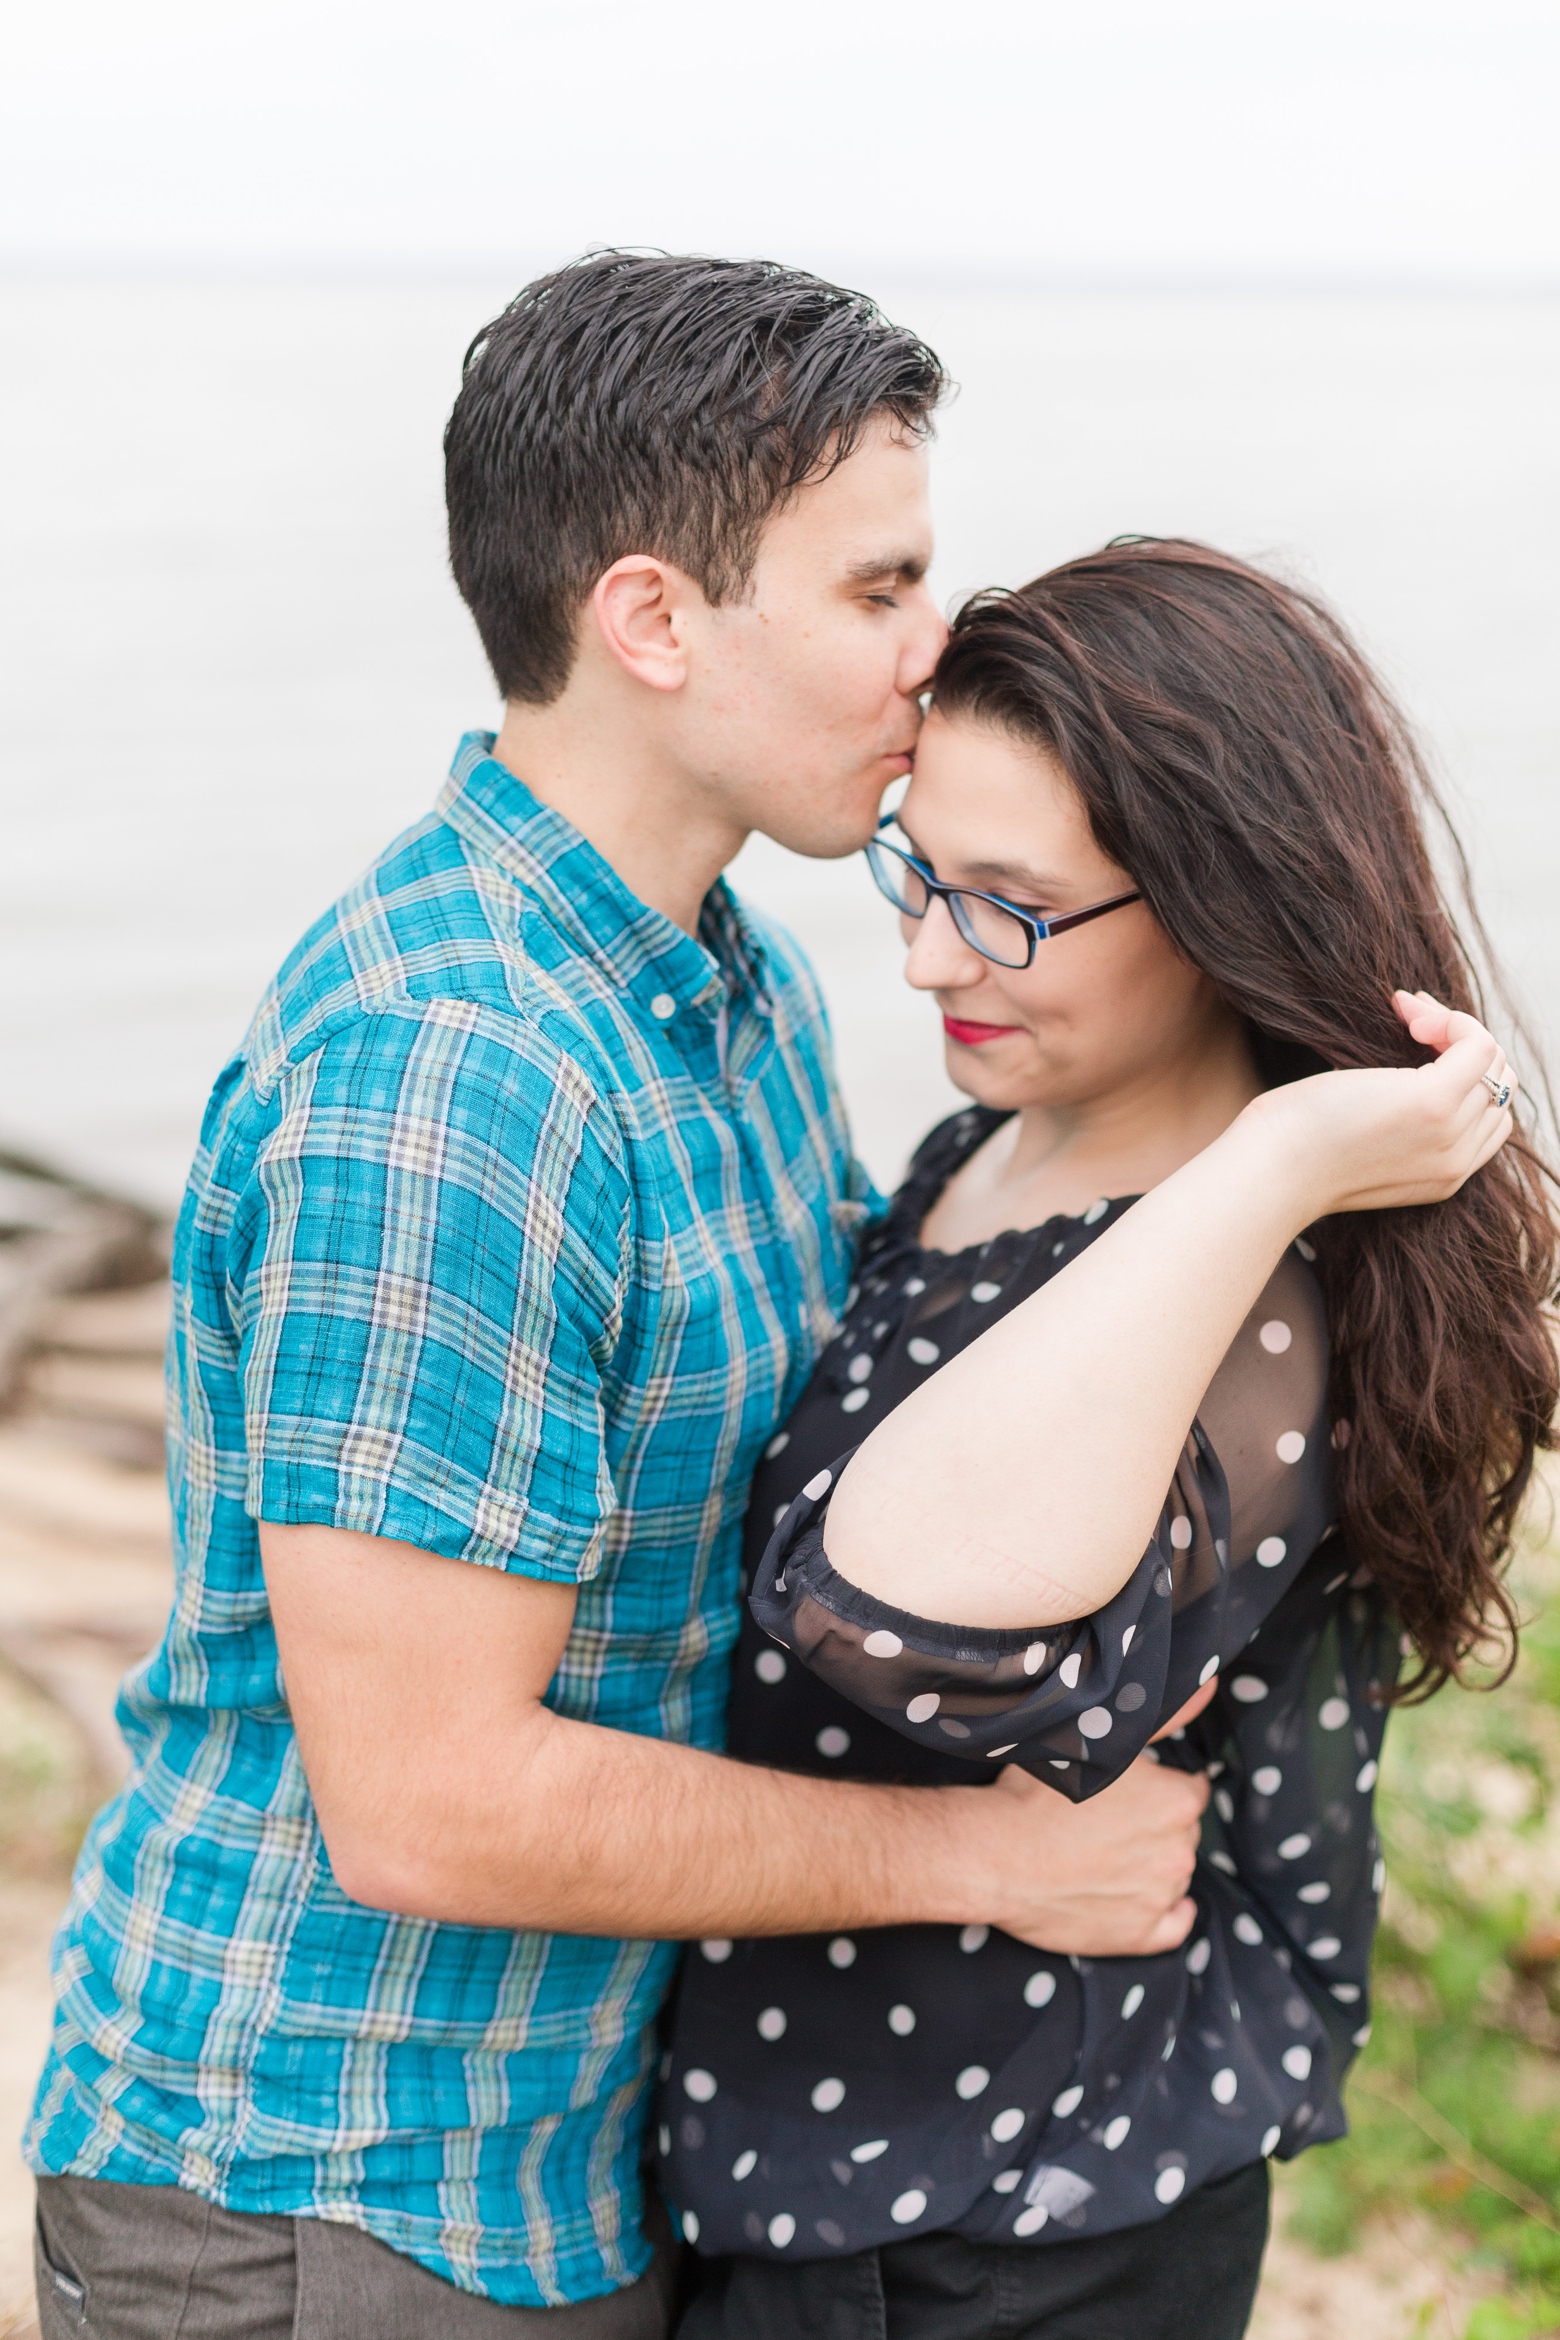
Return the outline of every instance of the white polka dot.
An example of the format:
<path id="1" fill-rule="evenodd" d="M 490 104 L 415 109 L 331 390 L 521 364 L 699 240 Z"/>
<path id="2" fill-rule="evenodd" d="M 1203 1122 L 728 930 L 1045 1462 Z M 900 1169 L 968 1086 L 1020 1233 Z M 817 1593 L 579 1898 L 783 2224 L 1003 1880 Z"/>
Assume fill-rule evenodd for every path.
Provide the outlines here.
<path id="1" fill-rule="evenodd" d="M 1248 1913 L 1242 1912 L 1234 1919 L 1232 1930 L 1237 1939 L 1248 1946 L 1255 1946 L 1261 1943 L 1263 1936 L 1260 1924 Z"/>
<path id="2" fill-rule="evenodd" d="M 1220 1789 L 1214 1793 L 1213 1801 L 1217 1814 L 1227 1825 L 1233 1822 L 1235 1809 L 1233 1800 L 1226 1790 Z"/>
<path id="3" fill-rule="evenodd" d="M 1136 1625 L 1130 1625 L 1123 1631 L 1121 1647 L 1123 1656 L 1129 1652 L 1135 1637 Z"/>
<path id="4" fill-rule="evenodd" d="M 850 2149 L 849 2158 L 853 2163 L 864 2165 L 875 2160 L 888 2150 L 889 2139 L 883 2138 L 865 2142 Z"/>
<path id="5" fill-rule="evenodd" d="M 1314 1246 L 1304 1238 L 1297 1236 L 1294 1240 L 1294 1249 L 1307 1263 L 1314 1262 L 1317 1256 Z"/>
<path id="6" fill-rule="evenodd" d="M 1122 2019 L 1128 2020 L 1135 2015 L 1144 2001 L 1145 1991 L 1141 1984 L 1134 1984 L 1124 1997 L 1120 2011 Z"/>
<path id="7" fill-rule="evenodd" d="M 1001 2172 L 992 2182 L 992 2190 L 1004 2196 L 1016 2190 L 1024 2174 L 1022 2169 L 1014 2168 Z"/>
<path id="8" fill-rule="evenodd" d="M 1352 2035 L 1354 2045 L 1358 2048 L 1363 2048 L 1368 2042 L 1371 2036 L 1372 2025 L 1367 2024 Z"/>
<path id="9" fill-rule="evenodd" d="M 765 1449 L 766 1459 L 774 1459 L 790 1444 L 790 1432 L 782 1430 L 771 1440 Z"/>
<path id="10" fill-rule="evenodd" d="M 1341 2004 L 1352 2005 L 1358 2001 L 1361 1995 L 1360 1987 L 1351 1983 L 1343 1982 L 1329 1986 L 1331 1995 Z"/>
<path id="11" fill-rule="evenodd" d="M 1172 2203 L 1179 2198 L 1185 2187 L 1185 2171 L 1178 2167 L 1172 2166 L 1159 2172 L 1154 2183 L 1155 2197 L 1163 2204 Z"/>
<path id="12" fill-rule="evenodd" d="M 912 1277 L 907 1280 L 902 1289 L 905 1296 L 911 1297 L 919 1296 L 926 1288 L 925 1280 L 918 1277 Z"/>
<path id="13" fill-rule="evenodd" d="M 783 2037 L 787 2028 L 787 2017 L 784 2011 L 775 2005 L 762 2010 L 756 2020 L 756 2027 L 761 2037 L 767 2042 L 773 2043 Z"/>
<path id="14" fill-rule="evenodd" d="M 1214 2074 L 1210 2083 L 1210 2090 L 1216 2102 L 1228 2105 L 1236 2097 L 1238 2086 L 1237 2076 L 1232 2068 L 1223 2067 Z"/>
<path id="15" fill-rule="evenodd" d="M 1026 2004 L 1033 2009 L 1039 2009 L 1049 2004 L 1055 1993 L 1056 1981 L 1054 1974 L 1047 1970 L 1038 1970 L 1028 1978 L 1024 1986 L 1023 1995 Z"/>
<path id="16" fill-rule="evenodd" d="M 1203 1686 L 1218 1674 L 1221 1659 L 1215 1654 L 1206 1661 L 1199 1674 L 1199 1686 Z"/>
<path id="17" fill-rule="evenodd" d="M 1236 1865 L 1231 1856 L 1221 1850 L 1215 1850 L 1208 1855 L 1211 1864 L 1232 1877 L 1236 1874 Z"/>
<path id="18" fill-rule="evenodd" d="M 722 1964 L 731 1957 L 733 1946 L 732 1940 L 727 1938 L 709 1938 L 701 1941 L 700 1948 L 705 1959 L 713 1964 Z"/>
<path id="19" fill-rule="evenodd" d="M 1302 1458 L 1306 1450 L 1306 1440 L 1304 1434 L 1295 1429 L 1281 1434 L 1276 1442 L 1275 1451 L 1279 1460 L 1287 1464 L 1295 1464 Z"/>
<path id="20" fill-rule="evenodd" d="M 968 1924 L 961 1929 L 958 1940 L 960 1949 L 967 1954 L 972 1954 L 982 1949 L 989 1938 L 990 1928 L 985 1924 Z"/>
<path id="21" fill-rule="evenodd" d="M 1282 1784 L 1282 1772 L 1275 1766 L 1262 1766 L 1252 1774 L 1251 1784 L 1255 1791 L 1265 1797 L 1270 1797 L 1277 1793 Z"/>
<path id="22" fill-rule="evenodd" d="M 1058 1677 L 1065 1687 L 1072 1688 L 1077 1686 L 1081 1674 L 1082 1658 L 1081 1652 L 1073 1652 L 1062 1661 L 1058 1669 Z"/>
<path id="23" fill-rule="evenodd" d="M 1084 1711 L 1078 1718 L 1078 1729 L 1086 1739 L 1096 1740 L 1108 1735 L 1112 1727 L 1112 1717 L 1105 1708 L 1096 1707 Z"/>
<path id="24" fill-rule="evenodd" d="M 1014 1750 L 1019 1742 L 1010 1742 L 986 1752 L 985 1760 L 992 1760 Z"/>
<path id="25" fill-rule="evenodd" d="M 913 1723 L 921 1723 L 929 1720 L 936 1714 L 941 1703 L 940 1694 L 929 1692 L 919 1694 L 908 1702 L 905 1710 L 906 1718 Z"/>
<path id="26" fill-rule="evenodd" d="M 1356 1789 L 1361 1792 L 1369 1792 L 1375 1785 L 1378 1775 L 1378 1766 L 1374 1760 L 1368 1760 L 1359 1771 L 1356 1778 Z"/>
<path id="27" fill-rule="evenodd" d="M 1260 1678 L 1249 1674 L 1241 1674 L 1232 1678 L 1229 1685 L 1232 1696 L 1244 1704 L 1254 1704 L 1268 1696 L 1268 1684 Z"/>
<path id="28" fill-rule="evenodd" d="M 1330 1899 L 1331 1886 L 1324 1881 L 1316 1881 L 1299 1888 L 1297 1897 L 1301 1903 L 1314 1906 L 1322 1904 Z"/>
<path id="29" fill-rule="evenodd" d="M 746 2149 L 733 2164 L 731 2173 L 733 2180 L 740 2182 L 746 2178 L 757 2165 L 758 2156 L 755 2149 Z"/>
<path id="30" fill-rule="evenodd" d="M 778 2249 L 788 2246 L 796 2231 L 796 2222 L 794 2216 L 787 2212 L 780 2212 L 770 2219 L 767 2231 L 770 2244 Z"/>
<path id="31" fill-rule="evenodd" d="M 1190 1946 L 1184 1961 L 1187 1971 L 1194 1975 L 1201 1975 L 1207 1968 L 1211 1959 L 1211 1943 L 1207 1937 L 1201 1937 Z"/>
<path id="32" fill-rule="evenodd" d="M 850 1414 L 860 1410 L 867 1404 L 870 1394 L 866 1389 L 856 1388 L 849 1392 L 841 1401 L 840 1410 Z"/>
<path id="33" fill-rule="evenodd" d="M 1287 1547 L 1284 1538 L 1269 1535 L 1256 1546 L 1255 1557 L 1259 1565 L 1265 1568 L 1273 1568 L 1281 1564 L 1287 1556 Z"/>
<path id="34" fill-rule="evenodd" d="M 1053 2101 L 1050 2109 L 1053 2115 L 1060 2118 L 1066 2118 L 1074 2112 L 1083 2099 L 1083 2087 L 1075 2084 L 1062 2091 Z"/>
<path id="35" fill-rule="evenodd" d="M 776 1507 L 773 1516 L 772 1525 L 778 1526 L 785 1517 L 790 1507 L 789 1502 L 784 1502 Z"/>
<path id="36" fill-rule="evenodd" d="M 1177 1550 L 1189 1549 L 1193 1541 L 1194 1530 L 1190 1518 L 1184 1515 L 1178 1515 L 1171 1522 L 1170 1537 L 1172 1545 Z"/>
<path id="37" fill-rule="evenodd" d="M 1314 1959 L 1325 1961 L 1337 1956 L 1341 1949 L 1341 1942 L 1337 1937 L 1323 1936 L 1312 1941 L 1308 1946 L 1308 1954 Z"/>
<path id="38" fill-rule="evenodd" d="M 1310 1850 L 1312 1839 L 1308 1833 L 1298 1832 L 1282 1839 L 1277 1848 L 1279 1857 L 1285 1860 L 1297 1859 Z"/>
<path id="39" fill-rule="evenodd" d="M 827 1954 L 829 1963 L 838 1970 L 846 1970 L 854 1964 L 858 1955 L 856 1943 L 847 1936 L 837 1936 L 828 1943 Z"/>
<path id="40" fill-rule="evenodd" d="M 695 2212 L 690 2210 L 683 2213 L 681 2223 L 683 2235 L 691 2245 L 697 2242 L 700 2230 L 700 2222 Z"/>
<path id="41" fill-rule="evenodd" d="M 964 2068 L 957 2076 L 954 2084 L 957 2093 L 961 2099 L 968 2101 L 982 2093 L 989 2084 L 991 2074 L 984 2066 L 973 2064 Z"/>
<path id="42" fill-rule="evenodd" d="M 1112 2151 L 1117 2150 L 1130 2131 L 1131 2125 L 1130 2116 L 1118 2115 L 1110 2121 L 1104 2129 L 1101 2141 L 1107 2149 Z"/>
<path id="43" fill-rule="evenodd" d="M 874 1359 L 868 1354 L 858 1354 L 851 1362 L 847 1370 L 847 1377 L 853 1383 L 860 1384 L 870 1379 L 874 1365 Z"/>
<path id="44" fill-rule="evenodd" d="M 671 2148 L 671 2135 L 669 2127 L 663 2124 L 659 2127 L 657 2137 L 659 2152 L 663 2158 L 669 2155 Z"/>
<path id="45" fill-rule="evenodd" d="M 1042 1641 L 1036 1641 L 1027 1646 L 1023 1654 L 1023 1668 L 1026 1675 L 1031 1676 L 1037 1673 L 1044 1664 L 1047 1653 L 1046 1644 Z"/>
<path id="46" fill-rule="evenodd" d="M 683 2076 L 683 2089 L 694 2102 L 705 2103 L 711 2100 L 717 2092 L 717 2082 L 711 2073 L 701 2068 L 690 2068 Z"/>
<path id="47" fill-rule="evenodd" d="M 903 1641 L 898 1635 L 886 1629 L 877 1629 L 867 1635 L 862 1644 L 864 1652 L 873 1658 L 886 1659 L 897 1657 L 903 1650 Z"/>
<path id="48" fill-rule="evenodd" d="M 1386 1878 L 1386 1865 L 1384 1859 L 1378 1859 L 1374 1866 L 1372 1880 L 1372 1889 L 1378 1896 L 1383 1889 Z"/>
<path id="49" fill-rule="evenodd" d="M 1260 2155 L 1265 2159 L 1273 2153 L 1281 2139 L 1281 2128 L 1277 2125 L 1273 2125 L 1265 2133 L 1261 2142 Z"/>
<path id="50" fill-rule="evenodd" d="M 1022 2109 L 1014 2107 L 1004 2109 L 995 2116 L 990 2125 L 990 2135 L 999 2143 L 1009 2143 L 1019 2135 L 1025 2124 L 1027 2116 Z"/>
<path id="51" fill-rule="evenodd" d="M 975 1283 L 971 1288 L 970 1298 L 977 1303 L 986 1304 L 998 1297 L 1001 1290 L 1000 1285 L 987 1281 Z"/>
<path id="52" fill-rule="evenodd" d="M 676 1012 L 676 1000 L 670 995 L 663 992 L 653 996 L 649 1004 L 652 1015 L 659 1021 L 669 1020 Z"/>
<path id="53" fill-rule="evenodd" d="M 845 2083 L 837 2077 L 828 2077 L 819 2081 L 812 2090 L 810 2100 L 814 2110 L 820 2113 L 829 2113 L 837 2109 L 843 2103 L 846 2093 Z"/>
<path id="54" fill-rule="evenodd" d="M 784 1679 L 787 1669 L 786 1657 L 777 1649 L 767 1649 L 760 1652 L 754 1662 L 754 1671 L 760 1681 L 772 1686 Z"/>
<path id="55" fill-rule="evenodd" d="M 914 2010 L 906 2004 L 898 2003 L 889 2009 L 887 2019 L 889 2027 L 896 2036 L 908 2037 L 915 2031 L 917 2019 Z"/>
<path id="56" fill-rule="evenodd" d="M 1291 1345 L 1293 1337 L 1290 1326 L 1281 1320 L 1274 1319 L 1264 1323 L 1260 1328 L 1258 1338 L 1263 1349 L 1270 1354 L 1280 1355 L 1286 1352 Z"/>
<path id="57" fill-rule="evenodd" d="M 1341 1697 L 1333 1697 L 1324 1702 L 1318 1712 L 1318 1722 L 1324 1730 L 1335 1731 L 1347 1724 L 1350 1718 L 1350 1707 L 1348 1701 Z"/>
<path id="58" fill-rule="evenodd" d="M 828 1491 L 832 1484 L 832 1471 L 825 1469 L 819 1472 L 805 1484 L 801 1492 L 807 1500 L 817 1501 Z"/>
<path id="59" fill-rule="evenodd" d="M 1108 1200 L 1101 1198 L 1092 1203 L 1082 1215 L 1083 1224 L 1090 1225 L 1097 1223 L 1106 1213 L 1109 1207 Z"/>
<path id="60" fill-rule="evenodd" d="M 890 2206 L 890 2216 L 896 2223 L 905 2224 L 913 2222 L 923 2215 L 927 2207 L 927 2196 L 921 2189 L 912 2187 L 897 2196 Z"/>
<path id="61" fill-rule="evenodd" d="M 849 1733 L 839 1726 L 827 1726 L 816 1733 L 815 1744 L 818 1752 L 828 1760 L 838 1759 L 848 1752 L 851 1742 Z"/>
<path id="62" fill-rule="evenodd" d="M 1015 2218 L 1012 2230 L 1015 2235 L 1026 2238 L 1044 2227 L 1048 2221 L 1049 2213 L 1044 2204 L 1037 2204 L 1024 2210 Z"/>
<path id="63" fill-rule="evenodd" d="M 1301 2043 L 1285 2048 L 1281 2058 L 1282 2067 L 1290 2077 L 1303 2081 L 1309 2077 L 1312 2065 L 1312 2054 L 1310 2049 Z"/>
<path id="64" fill-rule="evenodd" d="M 907 1356 L 918 1365 L 929 1366 L 937 1362 L 940 1352 L 937 1344 L 923 1337 L 917 1337 L 910 1340 L 907 1345 Z"/>

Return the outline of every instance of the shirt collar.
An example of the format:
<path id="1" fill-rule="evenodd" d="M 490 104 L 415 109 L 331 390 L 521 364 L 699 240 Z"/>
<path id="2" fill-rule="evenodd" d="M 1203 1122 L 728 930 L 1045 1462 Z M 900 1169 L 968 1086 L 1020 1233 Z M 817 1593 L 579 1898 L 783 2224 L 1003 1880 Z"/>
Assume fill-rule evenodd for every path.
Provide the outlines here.
<path id="1" fill-rule="evenodd" d="M 766 953 L 762 940 L 722 877 L 703 900 L 697 939 L 632 893 L 593 845 L 562 815 L 539 801 L 518 777 L 494 757 L 495 734 L 473 730 L 462 739 L 434 811 L 470 846 L 507 872 L 572 944 L 599 965 L 613 984 L 649 1004 L 671 997 L 678 1007 L 695 1007 L 715 1015 L 733 989 L 744 988 L 765 1008 Z"/>

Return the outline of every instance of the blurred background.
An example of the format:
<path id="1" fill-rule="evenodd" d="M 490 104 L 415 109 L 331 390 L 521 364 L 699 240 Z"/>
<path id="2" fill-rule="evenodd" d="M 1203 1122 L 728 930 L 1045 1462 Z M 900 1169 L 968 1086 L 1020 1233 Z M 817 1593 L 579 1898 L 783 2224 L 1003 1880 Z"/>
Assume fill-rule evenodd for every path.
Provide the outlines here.
<path id="1" fill-rule="evenodd" d="M 280 955 L 395 830 L 427 809 L 461 730 L 498 721 L 492 686 L 444 565 L 439 438 L 468 341 L 527 276 L 603 241 L 778 257 L 864 287 L 934 344 L 960 384 L 935 454 L 940 597 L 1023 577 L 1121 531 L 1190 533 L 1269 562 L 1325 593 L 1350 621 L 1423 728 L 1516 1001 L 1539 1036 L 1560 1032 L 1560 730 L 1555 691 L 1560 353 L 1560 9 L 1553 0 L 990 1 L 978 10 L 797 0 L 783 11 L 481 0 L 60 1 L 9 13 L 0 111 L 0 1150 L 0 2017 L 0 2331 L 25 2329 L 25 2184 L 11 2148 L 45 2019 L 42 1951 L 75 1830 L 116 1763 L 111 1684 L 166 1605 L 166 1541 L 157 1476 L 160 1250 L 209 1087 Z M 1560 1950 L 1560 1838 L 1548 1820 L 1559 1738 L 1542 1617 L 1526 1672 L 1494 1701 L 1446 1697 L 1398 1738 L 1383 2020 L 1355 2090 L 1356 2141 L 1297 2166 L 1257 2328 L 1265 2339 L 1428 2332 L 1501 2340 L 1560 2329 L 1560 2031 L 1548 2004 Z M 800 932 L 822 968 L 863 1150 L 883 1182 L 948 1099 L 934 1017 L 897 984 L 897 941 L 858 864 L 808 865 L 755 843 L 737 881 Z M 1549 1560 L 1524 1563 L 1540 1611 Z"/>

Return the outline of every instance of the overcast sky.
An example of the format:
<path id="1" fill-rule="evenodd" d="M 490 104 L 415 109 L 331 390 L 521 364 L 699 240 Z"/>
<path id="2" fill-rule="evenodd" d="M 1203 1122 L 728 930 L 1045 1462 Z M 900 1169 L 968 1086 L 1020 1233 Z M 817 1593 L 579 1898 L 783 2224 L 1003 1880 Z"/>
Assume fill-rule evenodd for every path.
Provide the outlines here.
<path id="1" fill-rule="evenodd" d="M 27 263 L 520 272 L 602 240 L 755 253 L 892 281 L 930 278 L 1560 284 L 1560 3 L 1549 0 L 964 0 L 785 0 L 765 8 L 730 0 L 595 0 L 588 6 L 492 0 L 11 0 L 0 102 L 0 256 Z"/>

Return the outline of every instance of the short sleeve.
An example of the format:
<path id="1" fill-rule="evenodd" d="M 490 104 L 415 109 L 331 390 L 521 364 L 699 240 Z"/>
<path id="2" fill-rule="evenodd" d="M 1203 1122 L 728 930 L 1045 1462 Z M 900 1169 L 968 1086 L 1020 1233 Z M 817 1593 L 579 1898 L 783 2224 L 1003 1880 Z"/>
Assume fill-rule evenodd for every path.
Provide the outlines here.
<path id="1" fill-rule="evenodd" d="M 1331 1521 L 1325 1406 L 1326 1336 L 1319 1296 L 1303 1262 L 1286 1258 L 1233 1344 L 1188 1439 L 1153 1537 L 1120 1592 L 1094 1615 L 1029 1631 L 990 1632 L 916 1617 L 863 1595 L 833 1570 L 826 1553 L 827 1501 L 850 1456 L 813 1478 L 781 1519 L 754 1579 L 749 1601 L 757 1623 L 839 1693 L 895 1730 L 934 1750 L 980 1762 L 1012 1760 L 1077 1800 L 1117 1778 L 1173 1713 L 1232 1660 L 1298 1576 Z"/>
<path id="2" fill-rule="evenodd" d="M 247 1448 L 246 1509 L 266 1521 L 327 1524 L 538 1577 L 579 1582 L 595 1574 L 615 1498 L 605 1452 L 601 1380 L 621 1324 L 628 1192 L 614 1125 L 582 1070 L 528 1029 L 461 1002 L 440 1001 L 421 1012 L 362 1016 L 287 1072 L 276 1096 L 276 1118 L 236 1207 L 228 1260 L 228 1308 L 239 1337 Z"/>

